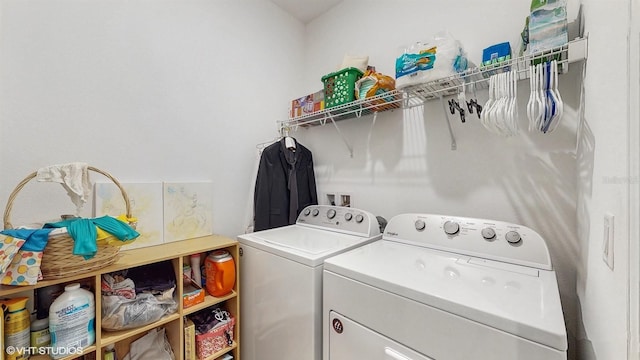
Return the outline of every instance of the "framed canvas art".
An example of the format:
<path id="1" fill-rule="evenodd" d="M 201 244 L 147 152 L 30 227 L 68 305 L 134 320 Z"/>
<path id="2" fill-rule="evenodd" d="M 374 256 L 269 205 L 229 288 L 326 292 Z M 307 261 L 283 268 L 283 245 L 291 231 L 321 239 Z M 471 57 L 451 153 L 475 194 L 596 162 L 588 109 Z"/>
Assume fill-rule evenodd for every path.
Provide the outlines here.
<path id="1" fill-rule="evenodd" d="M 152 182 L 150 183 L 121 183 L 126 192 L 129 199 L 132 215 L 138 219 L 136 229 L 141 234 L 138 238 L 130 244 L 122 247 L 122 250 L 132 249 L 152 246 L 162 244 L 164 238 L 163 234 L 164 230 L 163 221 L 163 190 L 161 182 Z M 113 182 L 96 182 L 95 187 L 94 215 L 97 217 L 105 215 L 109 215 L 115 217 L 126 213 L 124 199 L 118 187 Z"/>
<path id="2" fill-rule="evenodd" d="M 176 183 L 165 182 L 163 195 L 164 207 L 164 238 L 165 242 L 170 242 L 209 235 L 213 234 L 212 217 L 213 193 L 213 186 L 212 182 L 192 182 Z"/>

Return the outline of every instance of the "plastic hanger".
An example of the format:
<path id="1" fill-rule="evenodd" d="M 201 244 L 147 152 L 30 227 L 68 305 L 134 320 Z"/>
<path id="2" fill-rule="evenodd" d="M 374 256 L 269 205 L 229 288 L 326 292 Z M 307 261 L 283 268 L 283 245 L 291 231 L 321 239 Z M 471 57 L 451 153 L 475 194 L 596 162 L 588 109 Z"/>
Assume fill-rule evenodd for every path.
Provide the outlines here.
<path id="1" fill-rule="evenodd" d="M 547 100 L 547 109 L 545 119 L 545 123 L 543 131 L 545 133 L 549 132 L 552 123 L 557 116 L 557 107 L 556 109 L 557 100 L 554 93 L 551 89 L 552 89 L 551 84 L 553 78 L 551 68 L 551 62 L 547 62 L 544 67 L 545 75 L 545 92 Z"/>
<path id="2" fill-rule="evenodd" d="M 555 101 L 555 114 L 552 119 L 550 125 L 549 132 L 554 131 L 558 125 L 563 114 L 563 110 L 564 104 L 560 95 L 558 88 L 558 65 L 555 59 L 551 64 L 551 77 L 552 87 L 549 89 Z"/>
<path id="3" fill-rule="evenodd" d="M 296 148 L 296 142 L 294 138 L 289 136 L 289 129 L 284 127 L 283 132 L 285 148 L 296 151 L 295 150 Z"/>
<path id="4" fill-rule="evenodd" d="M 285 147 L 288 149 L 294 149 L 295 151 L 296 146 L 296 142 L 295 142 L 294 138 L 287 136 L 283 139 L 285 139 Z"/>
<path id="5" fill-rule="evenodd" d="M 517 72 L 512 72 L 511 82 L 512 90 L 512 95 L 511 102 L 512 100 L 511 115 L 511 123 L 512 135 L 517 135 L 519 129 L 518 125 L 519 111 L 518 107 L 517 94 L 518 76 Z"/>
<path id="6" fill-rule="evenodd" d="M 537 96 L 539 105 L 540 115 L 537 122 L 537 130 L 543 131 L 544 126 L 547 114 L 546 97 L 545 93 L 544 76 L 544 68 L 541 64 L 537 64 L 537 71 L 538 75 L 537 78 L 538 82 L 537 87 Z"/>

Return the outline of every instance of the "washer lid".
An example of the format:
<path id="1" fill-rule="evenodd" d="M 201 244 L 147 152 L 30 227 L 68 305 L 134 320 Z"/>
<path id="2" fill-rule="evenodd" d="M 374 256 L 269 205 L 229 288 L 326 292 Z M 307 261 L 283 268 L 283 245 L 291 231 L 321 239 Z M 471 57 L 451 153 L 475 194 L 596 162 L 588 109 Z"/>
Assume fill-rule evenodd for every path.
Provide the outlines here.
<path id="1" fill-rule="evenodd" d="M 381 289 L 460 316 L 562 351 L 567 351 L 567 338 L 555 272 L 455 254 L 386 240 L 382 240 L 330 258 L 325 261 L 324 269 Z"/>
<path id="2" fill-rule="evenodd" d="M 361 245 L 381 238 L 380 234 L 374 237 L 365 237 L 318 229 L 310 227 L 298 225 L 287 226 L 238 236 L 240 243 L 258 248 L 265 251 L 282 256 L 294 261 L 313 267 L 321 265 L 326 258 Z"/>

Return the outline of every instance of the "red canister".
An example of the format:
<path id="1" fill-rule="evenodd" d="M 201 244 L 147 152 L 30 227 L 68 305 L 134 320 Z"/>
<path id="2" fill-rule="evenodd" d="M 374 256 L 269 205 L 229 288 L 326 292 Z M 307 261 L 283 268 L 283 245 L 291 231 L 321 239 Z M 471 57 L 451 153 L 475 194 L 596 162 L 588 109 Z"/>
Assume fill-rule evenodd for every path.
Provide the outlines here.
<path id="1" fill-rule="evenodd" d="M 207 292 L 211 295 L 217 297 L 223 296 L 231 292 L 235 284 L 236 276 L 236 269 L 234 259 L 227 250 L 218 250 L 209 254 L 205 259 L 206 285 Z"/>

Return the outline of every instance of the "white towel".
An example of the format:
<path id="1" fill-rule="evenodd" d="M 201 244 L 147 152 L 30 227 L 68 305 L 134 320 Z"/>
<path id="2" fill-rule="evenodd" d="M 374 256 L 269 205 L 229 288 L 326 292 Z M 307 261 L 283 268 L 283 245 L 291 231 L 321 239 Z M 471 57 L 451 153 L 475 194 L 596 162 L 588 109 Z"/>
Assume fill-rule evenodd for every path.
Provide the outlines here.
<path id="1" fill-rule="evenodd" d="M 91 194 L 91 184 L 89 179 L 88 164 L 77 162 L 74 163 L 54 165 L 38 169 L 36 177 L 37 181 L 46 182 L 54 182 L 61 183 L 66 190 L 72 201 L 76 206 L 78 213 L 82 207 L 88 200 Z"/>

